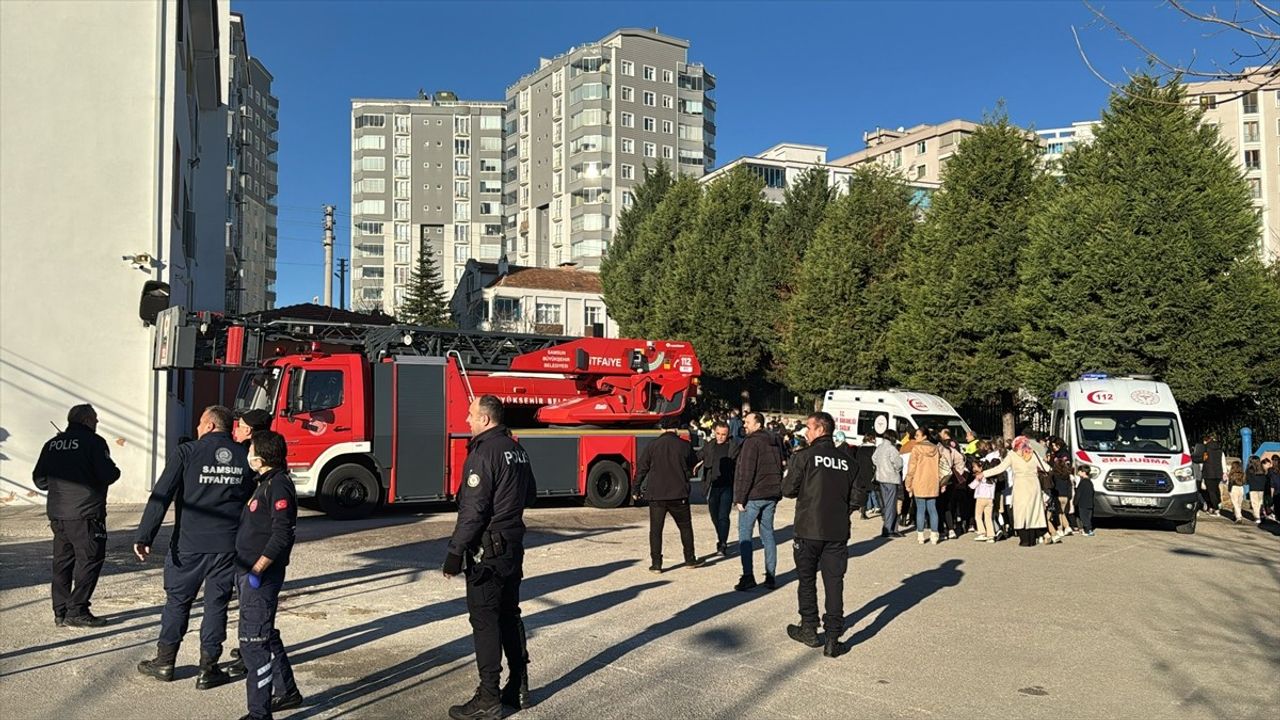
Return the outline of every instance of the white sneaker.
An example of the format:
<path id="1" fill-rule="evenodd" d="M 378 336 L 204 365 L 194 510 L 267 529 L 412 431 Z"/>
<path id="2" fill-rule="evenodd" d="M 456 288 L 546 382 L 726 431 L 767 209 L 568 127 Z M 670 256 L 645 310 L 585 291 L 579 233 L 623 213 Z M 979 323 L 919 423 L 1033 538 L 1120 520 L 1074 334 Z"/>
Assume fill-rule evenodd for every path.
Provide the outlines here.
<path id="1" fill-rule="evenodd" d="M 974 537 L 974 541 L 981 542 L 986 541 L 988 538 L 984 535 L 980 534 Z"/>
<path id="2" fill-rule="evenodd" d="M 940 537 L 938 532 L 934 531 L 930 531 L 930 540 L 931 544 L 937 545 L 940 541 Z"/>
<path id="3" fill-rule="evenodd" d="M 950 539 L 955 539 L 958 537 L 957 532 L 954 529 L 950 530 L 949 535 Z"/>
<path id="4" fill-rule="evenodd" d="M 1069 528 L 1064 531 L 1063 535 L 1064 537 L 1068 536 L 1072 536 L 1074 534 L 1074 530 L 1070 528 Z"/>
<path id="5" fill-rule="evenodd" d="M 925 534 L 922 532 L 917 532 L 917 538 L 918 544 L 925 544 Z"/>

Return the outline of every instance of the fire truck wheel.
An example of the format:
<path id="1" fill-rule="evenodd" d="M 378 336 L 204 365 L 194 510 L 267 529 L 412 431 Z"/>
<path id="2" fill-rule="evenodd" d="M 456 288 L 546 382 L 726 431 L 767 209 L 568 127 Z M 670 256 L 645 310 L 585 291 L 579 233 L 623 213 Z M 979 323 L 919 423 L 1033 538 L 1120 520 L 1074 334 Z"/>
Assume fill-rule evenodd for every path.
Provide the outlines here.
<path id="1" fill-rule="evenodd" d="M 381 489 L 378 481 L 374 474 L 362 465 L 352 463 L 339 466 L 329 473 L 323 484 L 318 498 L 322 510 L 331 517 L 342 520 L 357 519 L 369 516 L 379 505 L 381 498 Z"/>
<path id="2" fill-rule="evenodd" d="M 588 475 L 586 486 L 586 497 L 588 504 L 594 507 L 610 509 L 622 506 L 628 497 L 630 486 L 628 474 L 622 466 L 612 461 L 600 461 L 593 466 Z"/>

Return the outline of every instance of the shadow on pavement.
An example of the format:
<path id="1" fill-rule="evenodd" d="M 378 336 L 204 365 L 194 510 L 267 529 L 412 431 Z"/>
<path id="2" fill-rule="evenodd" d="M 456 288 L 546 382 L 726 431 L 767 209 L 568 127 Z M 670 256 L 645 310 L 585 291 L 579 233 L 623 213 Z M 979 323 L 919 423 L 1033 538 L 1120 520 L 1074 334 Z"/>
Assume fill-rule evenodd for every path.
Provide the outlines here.
<path id="1" fill-rule="evenodd" d="M 900 586 L 871 600 L 845 618 L 845 629 L 851 629 L 859 622 L 880 611 L 869 625 L 857 631 L 844 643 L 846 649 L 869 640 L 898 617 L 930 596 L 945 588 L 957 586 L 965 574 L 958 568 L 964 561 L 957 559 L 949 559 L 936 568 L 919 573 L 903 580 Z"/>

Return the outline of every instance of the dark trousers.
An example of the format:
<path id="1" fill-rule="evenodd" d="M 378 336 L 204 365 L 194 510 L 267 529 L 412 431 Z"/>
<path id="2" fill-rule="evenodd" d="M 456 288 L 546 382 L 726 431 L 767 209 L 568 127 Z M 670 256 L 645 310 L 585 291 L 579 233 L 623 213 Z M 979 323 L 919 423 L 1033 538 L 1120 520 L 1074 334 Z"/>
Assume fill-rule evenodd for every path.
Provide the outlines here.
<path id="1" fill-rule="evenodd" d="M 261 578 L 259 588 L 253 588 L 248 579 L 248 574 L 240 573 L 236 581 L 239 594 L 239 640 L 241 657 L 246 669 L 247 706 L 251 717 L 271 717 L 271 696 L 285 696 L 298 689 L 279 631 L 274 624 L 279 596 L 285 576 L 284 570 L 269 569 Z"/>
<path id="2" fill-rule="evenodd" d="M 1075 507 L 1081 528 L 1086 532 L 1092 532 L 1094 528 L 1093 521 L 1093 513 L 1094 505 L 1092 483 L 1088 480 L 1082 480 L 1076 488 L 1075 497 Z"/>
<path id="3" fill-rule="evenodd" d="M 1205 488 L 1202 492 L 1204 493 L 1204 498 L 1208 506 L 1209 512 L 1217 514 L 1221 505 L 1221 490 L 1220 485 L 1223 478 L 1204 478 Z"/>
<path id="4" fill-rule="evenodd" d="M 727 485 L 720 487 L 713 486 L 708 490 L 707 503 L 717 538 L 717 547 L 726 546 L 731 526 L 731 512 L 733 504 L 733 487 Z"/>
<path id="5" fill-rule="evenodd" d="M 884 531 L 892 533 L 897 531 L 896 525 L 897 517 L 897 499 L 899 484 L 885 483 L 877 483 L 880 491 L 883 502 L 883 514 L 882 518 Z"/>
<path id="6" fill-rule="evenodd" d="M 512 675 L 525 670 L 524 666 L 516 667 L 516 662 L 528 663 L 524 645 L 524 630 L 519 607 L 519 590 L 522 577 L 524 550 L 520 543 L 506 541 L 501 553 L 493 554 L 486 552 L 481 562 L 473 565 L 467 570 L 466 595 L 481 688 L 492 697 L 498 697 L 501 674 L 501 661 L 505 652 Z"/>
<path id="7" fill-rule="evenodd" d="M 671 516 L 679 530 L 686 562 L 696 559 L 689 504 L 687 499 L 666 501 L 651 501 L 649 505 L 650 523 L 650 541 L 651 559 L 654 566 L 660 567 L 662 563 L 662 554 L 663 534 L 667 514 Z"/>
<path id="8" fill-rule="evenodd" d="M 187 631 L 191 607 L 202 585 L 204 589 L 204 610 L 200 630 L 200 654 L 215 657 L 220 656 L 225 639 L 228 607 L 235 580 L 234 553 L 186 553 L 171 549 L 166 558 L 164 573 L 164 585 L 167 597 L 165 606 L 162 611 L 159 643 L 178 647 Z"/>
<path id="9" fill-rule="evenodd" d="M 50 525 L 54 535 L 53 542 L 51 597 L 55 616 L 74 617 L 83 616 L 89 612 L 91 597 L 96 587 L 105 558 L 106 544 L 105 520 L 100 519 L 79 519 L 75 520 L 51 520 Z"/>
<path id="10" fill-rule="evenodd" d="M 843 593 L 844 578 L 848 564 L 847 542 L 795 539 L 793 543 L 795 565 L 798 578 L 798 603 L 802 626 L 817 628 L 819 617 L 816 584 L 817 573 L 821 571 L 825 597 L 825 613 L 822 617 L 823 627 L 828 636 L 838 638 L 844 630 Z"/>

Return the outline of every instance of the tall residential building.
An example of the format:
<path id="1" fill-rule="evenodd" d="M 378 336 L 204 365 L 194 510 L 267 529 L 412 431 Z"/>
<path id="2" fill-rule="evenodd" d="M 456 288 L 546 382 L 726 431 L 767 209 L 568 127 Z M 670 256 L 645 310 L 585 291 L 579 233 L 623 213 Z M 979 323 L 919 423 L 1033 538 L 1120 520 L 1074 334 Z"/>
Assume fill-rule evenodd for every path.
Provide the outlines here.
<path id="1" fill-rule="evenodd" d="M 0 312 L 0 427 L 4 427 L 0 469 L 0 504 L 43 504 L 42 496 L 31 485 L 31 470 L 55 420 L 61 426 L 71 406 L 88 401 L 97 408 L 102 434 L 123 474 L 110 493 L 115 502 L 145 502 L 165 456 L 180 435 L 189 434 L 195 405 L 193 372 L 151 370 L 153 330 L 139 312 L 140 298 L 211 311 L 224 310 L 228 134 L 227 75 L 229 40 L 222 29 L 230 24 L 228 4 L 213 0 L 170 0 L 133 3 L 0 2 L 0 222 Z"/>
<path id="2" fill-rule="evenodd" d="M 889 168 L 901 171 L 908 181 L 940 184 L 943 168 L 962 140 L 979 128 L 978 124 L 960 119 L 955 119 L 937 125 L 921 124 L 908 129 L 889 130 L 880 128 L 862 135 L 866 148 L 835 160 L 832 164 L 849 167 L 871 162 L 878 162 Z"/>
<path id="3" fill-rule="evenodd" d="M 1060 174 L 1057 164 L 1067 152 L 1078 145 L 1087 144 L 1092 141 L 1094 127 L 1098 125 L 1101 121 L 1082 121 L 1072 123 L 1070 127 L 1054 128 L 1035 131 L 1042 149 L 1042 159 L 1047 168 L 1055 174 Z"/>
<path id="4" fill-rule="evenodd" d="M 1216 125 L 1222 138 L 1232 150 L 1249 183 L 1255 204 L 1261 215 L 1263 228 L 1258 247 L 1260 255 L 1266 263 L 1280 262 L 1280 77 L 1273 73 L 1269 81 L 1259 87 L 1260 76 L 1252 82 L 1228 82 L 1224 81 L 1188 83 L 1188 97 L 1205 111 L 1203 122 Z"/>
<path id="5" fill-rule="evenodd" d="M 469 259 L 495 260 L 502 255 L 503 103 L 458 100 L 452 92 L 440 91 L 432 97 L 421 95 L 417 100 L 361 99 L 352 100 L 352 245 L 351 308 L 358 310 L 379 310 L 394 315 L 403 301 L 412 271 L 424 246 L 434 251 L 446 295 L 451 295 Z"/>
<path id="6" fill-rule="evenodd" d="M 243 16 L 232 12 L 229 22 L 230 52 L 228 73 L 230 114 L 229 119 L 227 170 L 228 201 L 226 255 L 226 310 L 235 313 L 257 312 L 274 307 L 278 237 L 277 224 L 278 211 L 276 203 L 278 170 L 277 161 L 278 100 L 271 92 L 272 76 L 259 59 L 249 54 Z"/>
<path id="7" fill-rule="evenodd" d="M 504 192 L 506 248 L 513 264 L 548 267 L 571 261 L 588 268 L 598 267 L 616 228 L 618 215 L 632 200 L 632 188 L 643 176 L 643 168 L 664 159 L 671 168 L 699 177 L 714 166 L 715 104 L 711 96 L 716 79 L 701 65 L 687 61 L 689 42 L 661 34 L 657 30 L 621 29 L 599 41 L 575 47 L 553 59 L 543 59 L 537 69 L 506 89 Z"/>
<path id="8" fill-rule="evenodd" d="M 779 204 L 784 202 L 786 189 L 792 185 L 806 172 L 817 168 L 827 173 L 828 185 L 841 194 L 845 191 L 853 174 L 853 167 L 827 163 L 827 146 L 780 143 L 754 156 L 745 156 L 734 160 L 704 176 L 701 180 L 704 184 L 713 182 L 739 166 L 744 166 L 765 182 L 764 196 L 767 201 Z M 940 184 L 927 180 L 909 180 L 908 185 L 913 189 L 915 205 L 921 210 L 927 209 L 932 194 Z"/>

